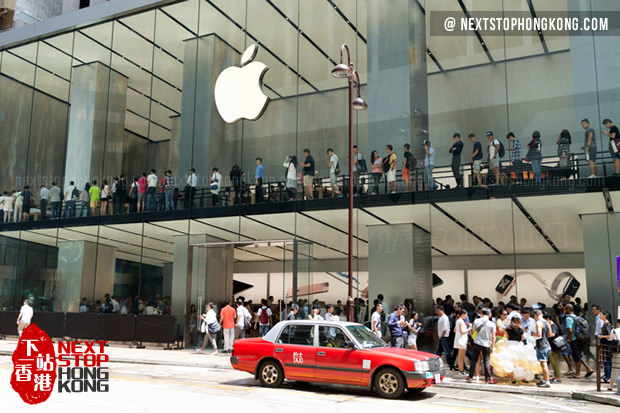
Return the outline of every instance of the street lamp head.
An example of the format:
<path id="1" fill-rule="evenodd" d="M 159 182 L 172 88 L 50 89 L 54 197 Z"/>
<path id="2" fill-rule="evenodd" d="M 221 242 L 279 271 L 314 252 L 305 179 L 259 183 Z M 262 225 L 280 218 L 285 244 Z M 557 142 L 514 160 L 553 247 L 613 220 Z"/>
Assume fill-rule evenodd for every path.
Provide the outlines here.
<path id="1" fill-rule="evenodd" d="M 338 78 L 348 78 L 352 76 L 352 73 L 349 67 L 345 64 L 341 62 L 341 63 L 337 65 L 332 69 L 331 73 L 333 77 Z"/>
<path id="2" fill-rule="evenodd" d="M 368 109 L 368 105 L 367 103 L 362 97 L 358 96 L 353 101 L 353 108 L 356 110 L 366 110 Z"/>

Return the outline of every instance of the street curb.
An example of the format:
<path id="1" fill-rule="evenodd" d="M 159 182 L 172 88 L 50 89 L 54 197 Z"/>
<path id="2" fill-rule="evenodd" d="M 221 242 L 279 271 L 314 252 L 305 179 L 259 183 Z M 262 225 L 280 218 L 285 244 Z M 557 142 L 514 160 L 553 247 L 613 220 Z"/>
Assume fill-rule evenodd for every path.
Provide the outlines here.
<path id="1" fill-rule="evenodd" d="M 453 388 L 482 391 L 494 392 L 499 391 L 505 393 L 553 397 L 568 398 L 572 398 L 573 392 L 571 391 L 561 391 L 545 389 L 531 388 L 519 387 L 500 385 L 475 384 L 463 383 L 445 382 L 437 385 L 438 387 Z"/>
<path id="2" fill-rule="evenodd" d="M 582 400 L 619 407 L 620 407 L 620 398 L 608 397 L 596 394 L 580 392 L 573 392 L 572 397 L 578 400 Z"/>

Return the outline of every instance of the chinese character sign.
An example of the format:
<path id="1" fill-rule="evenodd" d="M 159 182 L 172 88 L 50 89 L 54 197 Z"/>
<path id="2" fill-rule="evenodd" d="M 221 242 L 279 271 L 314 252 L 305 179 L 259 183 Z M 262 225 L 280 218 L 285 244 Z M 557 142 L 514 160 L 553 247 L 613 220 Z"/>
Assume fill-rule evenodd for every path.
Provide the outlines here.
<path id="1" fill-rule="evenodd" d="M 52 392 L 57 377 L 56 368 L 56 360 L 54 348 L 51 340 L 49 336 L 35 324 L 31 324 L 24 330 L 12 357 L 14 368 L 11 378 L 11 384 L 14 390 L 19 394 L 23 401 L 29 404 L 38 404 L 47 400 Z"/>

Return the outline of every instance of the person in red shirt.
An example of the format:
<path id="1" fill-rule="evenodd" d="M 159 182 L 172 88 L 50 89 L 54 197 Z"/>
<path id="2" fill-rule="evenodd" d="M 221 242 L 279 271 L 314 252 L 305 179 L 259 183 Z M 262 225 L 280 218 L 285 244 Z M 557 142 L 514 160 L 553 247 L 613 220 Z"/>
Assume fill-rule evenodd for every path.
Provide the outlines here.
<path id="1" fill-rule="evenodd" d="M 227 353 L 231 352 L 234 340 L 235 329 L 237 312 L 236 309 L 231 306 L 230 300 L 226 299 L 224 303 L 225 304 L 224 308 L 220 311 L 220 323 L 222 324 L 224 339 L 224 348 L 223 352 Z"/>
<path id="2" fill-rule="evenodd" d="M 143 212 L 145 211 L 145 207 L 146 185 L 146 172 L 143 172 L 142 176 L 138 180 L 138 195 L 137 208 L 138 212 Z"/>

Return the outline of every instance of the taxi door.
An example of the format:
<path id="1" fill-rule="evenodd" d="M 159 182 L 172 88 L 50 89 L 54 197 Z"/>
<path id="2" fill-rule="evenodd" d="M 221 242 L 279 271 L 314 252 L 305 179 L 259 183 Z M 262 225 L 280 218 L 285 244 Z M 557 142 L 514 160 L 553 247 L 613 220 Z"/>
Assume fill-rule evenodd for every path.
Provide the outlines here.
<path id="1" fill-rule="evenodd" d="M 364 353 L 362 350 L 346 348 L 345 343 L 350 340 L 342 328 L 335 326 L 318 326 L 319 332 L 319 345 L 316 349 L 315 372 L 315 380 L 346 384 L 360 384 L 362 377 L 362 371 L 365 363 L 371 362 L 362 358 Z"/>
<path id="2" fill-rule="evenodd" d="M 315 325 L 309 324 L 290 324 L 284 328 L 274 347 L 274 357 L 280 361 L 284 368 L 284 374 L 287 379 L 310 381 L 314 379 L 315 348 L 314 344 L 315 330 Z"/>

